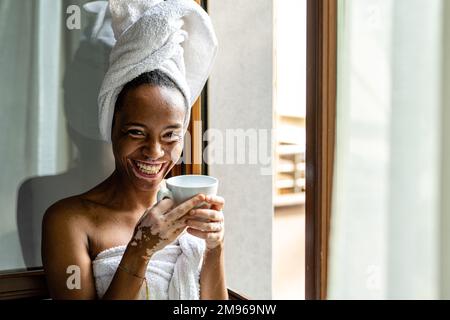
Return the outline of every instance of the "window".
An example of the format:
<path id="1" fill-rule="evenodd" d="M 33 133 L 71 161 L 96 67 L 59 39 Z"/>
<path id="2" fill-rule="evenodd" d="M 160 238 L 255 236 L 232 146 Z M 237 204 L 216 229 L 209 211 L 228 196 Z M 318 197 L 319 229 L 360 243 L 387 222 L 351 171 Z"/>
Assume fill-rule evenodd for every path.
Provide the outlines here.
<path id="1" fill-rule="evenodd" d="M 102 8 L 95 4 L 85 11 L 81 8 L 88 0 L 67 1 L 41 0 L 0 0 L 0 39 L 2 43 L 0 63 L 0 94 L 4 97 L 0 105 L 3 114 L 0 124 L 2 131 L 0 160 L 5 166 L 0 183 L 0 201 L 2 205 L 0 231 L 0 271 L 2 283 L 0 297 L 45 296 L 40 247 L 42 218 L 45 211 L 52 203 L 69 196 L 85 192 L 106 178 L 115 169 L 110 145 L 93 139 L 98 136 L 97 121 L 97 97 L 104 74 L 107 68 L 111 46 L 111 30 L 96 30 L 95 19 Z M 184 152 L 192 156 L 194 163 L 183 164 L 174 168 L 173 174 L 202 172 L 201 136 L 203 128 L 196 126 L 202 118 L 202 106 L 200 98 L 193 108 L 190 129 L 190 138 Z M 105 41 L 94 44 L 89 41 L 89 36 L 94 32 L 104 32 Z"/>
<path id="2" fill-rule="evenodd" d="M 275 53 L 274 80 L 275 84 L 274 95 L 275 131 L 276 139 L 274 164 L 275 170 L 275 183 L 273 233 L 273 299 L 305 299 L 305 186 L 306 112 L 306 29 L 307 21 L 306 16 L 307 0 L 279 0 L 274 2 L 274 49 Z M 292 42 L 292 33 L 295 29 L 296 40 Z"/>

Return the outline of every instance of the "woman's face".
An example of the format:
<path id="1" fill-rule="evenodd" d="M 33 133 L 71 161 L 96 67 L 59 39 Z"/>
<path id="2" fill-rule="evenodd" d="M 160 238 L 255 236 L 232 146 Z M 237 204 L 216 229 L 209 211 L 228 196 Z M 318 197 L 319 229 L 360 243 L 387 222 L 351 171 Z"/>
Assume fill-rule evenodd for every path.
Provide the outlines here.
<path id="1" fill-rule="evenodd" d="M 112 139 L 113 149 L 117 171 L 139 190 L 146 191 L 155 190 L 164 177 L 169 173 L 180 157 L 183 149 L 183 126 L 185 115 L 184 100 L 182 94 L 175 89 L 149 85 L 140 85 L 139 87 L 129 90 L 123 98 L 121 108 L 116 113 L 112 133 Z"/>

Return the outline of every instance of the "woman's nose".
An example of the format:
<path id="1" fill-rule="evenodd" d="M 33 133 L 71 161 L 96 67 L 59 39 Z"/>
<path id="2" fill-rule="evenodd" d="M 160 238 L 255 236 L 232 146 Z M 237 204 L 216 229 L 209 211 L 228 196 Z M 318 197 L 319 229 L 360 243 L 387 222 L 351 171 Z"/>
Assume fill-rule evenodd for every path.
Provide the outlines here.
<path id="1" fill-rule="evenodd" d="M 145 157 L 152 160 L 156 160 L 164 156 L 164 151 L 160 143 L 156 141 L 149 141 L 145 147 L 143 149 L 143 153 L 144 157 Z"/>

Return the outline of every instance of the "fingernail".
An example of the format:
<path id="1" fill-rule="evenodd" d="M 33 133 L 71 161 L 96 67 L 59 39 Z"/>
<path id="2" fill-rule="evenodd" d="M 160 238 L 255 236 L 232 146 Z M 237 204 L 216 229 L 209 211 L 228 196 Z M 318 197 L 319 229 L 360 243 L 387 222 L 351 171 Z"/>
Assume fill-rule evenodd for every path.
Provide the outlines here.
<path id="1" fill-rule="evenodd" d="M 195 210 L 191 210 L 190 213 L 190 215 L 195 215 Z"/>

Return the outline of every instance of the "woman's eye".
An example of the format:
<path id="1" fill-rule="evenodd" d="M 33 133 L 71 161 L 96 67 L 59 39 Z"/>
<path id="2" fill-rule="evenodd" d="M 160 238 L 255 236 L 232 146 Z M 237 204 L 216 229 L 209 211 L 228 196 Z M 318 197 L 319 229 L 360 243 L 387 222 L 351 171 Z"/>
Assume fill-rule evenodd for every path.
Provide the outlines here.
<path id="1" fill-rule="evenodd" d="M 131 129 L 133 130 L 128 130 L 127 133 L 132 136 L 136 136 L 141 137 L 139 136 L 144 136 L 144 134 L 141 130 Z"/>
<path id="2" fill-rule="evenodd" d="M 164 135 L 164 138 L 174 141 L 175 141 L 179 140 L 181 136 L 178 134 L 174 132 L 169 132 Z"/>

